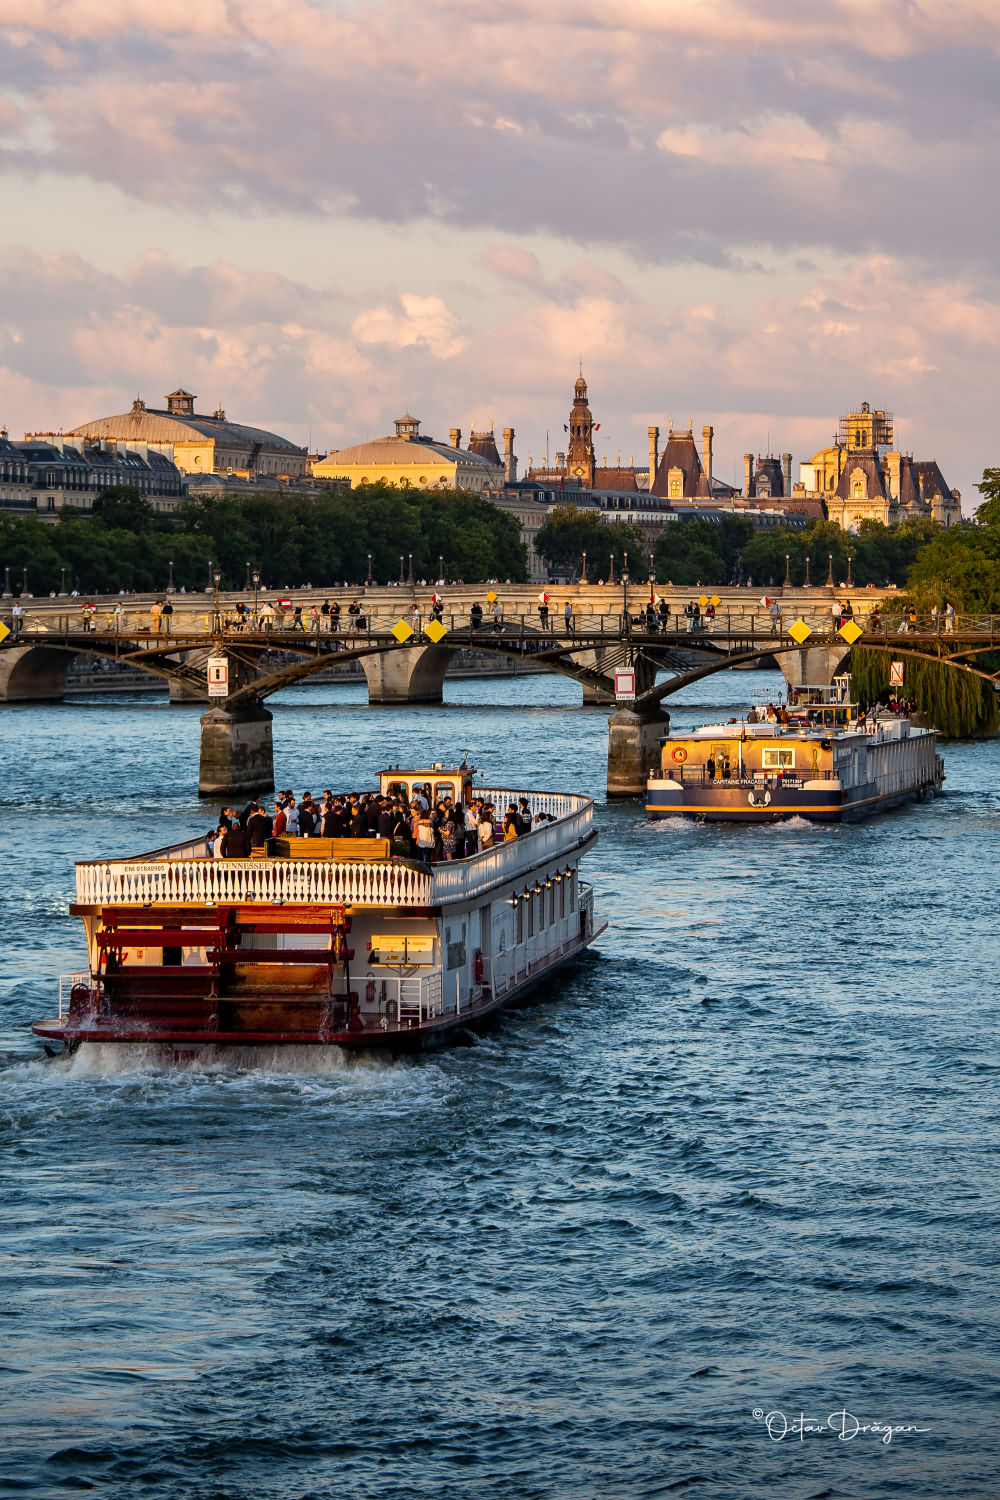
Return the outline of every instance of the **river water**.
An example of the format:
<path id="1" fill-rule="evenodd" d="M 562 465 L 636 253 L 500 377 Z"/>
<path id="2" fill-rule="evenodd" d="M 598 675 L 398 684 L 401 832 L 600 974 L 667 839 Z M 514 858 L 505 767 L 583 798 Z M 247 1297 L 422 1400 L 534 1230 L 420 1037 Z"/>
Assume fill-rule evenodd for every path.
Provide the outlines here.
<path id="1" fill-rule="evenodd" d="M 631 1500 L 635 1497 L 994 1497 L 1000 1490 L 997 1334 L 997 871 L 1000 866 L 1000 744 L 948 745 L 944 796 L 856 827 L 727 828 L 645 823 L 639 805 L 602 805 L 607 712 L 579 707 L 572 683 L 538 677 L 448 684 L 446 709 L 369 710 L 360 688 L 303 686 L 273 701 L 277 782 L 301 788 L 363 784 L 385 762 L 472 757 L 490 782 L 589 791 L 599 799 L 600 845 L 586 862 L 610 928 L 592 957 L 474 1044 L 399 1063 L 262 1057 L 251 1067 L 161 1068 L 155 1056 L 82 1050 L 73 1061 L 42 1061 L 27 1024 L 54 1011 L 55 976 L 81 963 L 80 923 L 66 915 L 74 858 L 137 852 L 208 827 L 210 811 L 195 800 L 199 712 L 127 695 L 2 711 L 4 864 L 0 1100 L 2 1296 L 0 1494 L 57 1500 L 90 1492 L 116 1500 Z M 727 673 L 696 685 L 673 711 L 675 727 L 745 704 L 766 673 Z M 857 1424 L 920 1427 L 885 1438 Z"/>

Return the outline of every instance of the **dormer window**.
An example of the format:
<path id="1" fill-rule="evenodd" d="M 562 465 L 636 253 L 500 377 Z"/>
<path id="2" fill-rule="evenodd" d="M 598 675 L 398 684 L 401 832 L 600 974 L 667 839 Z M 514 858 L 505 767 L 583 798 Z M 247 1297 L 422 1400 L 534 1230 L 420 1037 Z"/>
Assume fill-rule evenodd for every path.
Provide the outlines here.
<path id="1" fill-rule="evenodd" d="M 194 406 L 195 396 L 182 388 L 179 388 L 166 396 L 168 414 L 189 417 L 194 416 Z"/>

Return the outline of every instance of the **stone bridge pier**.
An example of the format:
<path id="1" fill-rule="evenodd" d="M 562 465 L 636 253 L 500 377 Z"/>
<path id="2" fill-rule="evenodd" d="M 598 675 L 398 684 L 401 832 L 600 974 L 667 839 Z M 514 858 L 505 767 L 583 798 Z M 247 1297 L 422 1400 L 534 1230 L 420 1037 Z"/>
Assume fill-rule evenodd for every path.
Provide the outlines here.
<path id="1" fill-rule="evenodd" d="M 669 733 L 670 715 L 659 703 L 647 709 L 624 706 L 610 716 L 607 767 L 607 798 L 632 798 L 644 796 L 649 773 L 660 766 L 660 737 Z"/>
<path id="2" fill-rule="evenodd" d="M 0 703 L 33 702 L 60 702 L 64 698 L 66 669 L 77 653 L 72 651 L 27 646 L 11 648 L 0 653 Z"/>
<path id="3" fill-rule="evenodd" d="M 449 662 L 455 653 L 442 644 L 400 649 L 393 649 L 360 658 L 367 681 L 369 704 L 396 705 L 414 703 L 441 704 L 443 700 L 443 685 Z"/>
<path id="4" fill-rule="evenodd" d="M 258 702 L 229 706 L 219 705 L 201 717 L 201 741 L 198 795 L 206 798 L 217 799 L 265 792 L 274 789 L 272 714 Z"/>

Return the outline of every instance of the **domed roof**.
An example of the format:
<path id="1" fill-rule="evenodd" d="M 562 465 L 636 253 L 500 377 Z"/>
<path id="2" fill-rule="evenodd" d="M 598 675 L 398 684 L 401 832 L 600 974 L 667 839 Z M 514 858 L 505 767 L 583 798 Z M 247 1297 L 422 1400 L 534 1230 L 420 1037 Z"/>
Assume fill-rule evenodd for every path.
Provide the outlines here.
<path id="1" fill-rule="evenodd" d="M 263 449 L 297 455 L 303 455 L 305 450 L 275 433 L 226 420 L 222 417 L 208 416 L 195 413 L 180 415 L 164 409 L 148 409 L 143 401 L 137 398 L 129 412 L 103 418 L 76 427 L 67 435 L 95 439 L 100 438 L 163 444 L 180 444 L 197 442 L 209 438 L 223 444 L 252 448 L 256 445 Z M 192 401 L 189 393 L 179 389 L 166 399 Z"/>

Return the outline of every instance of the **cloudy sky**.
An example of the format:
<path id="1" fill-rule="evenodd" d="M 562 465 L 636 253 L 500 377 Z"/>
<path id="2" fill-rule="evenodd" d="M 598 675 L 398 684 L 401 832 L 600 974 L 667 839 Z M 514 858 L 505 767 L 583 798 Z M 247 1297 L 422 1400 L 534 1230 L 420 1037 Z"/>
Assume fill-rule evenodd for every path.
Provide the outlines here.
<path id="1" fill-rule="evenodd" d="M 998 155 L 1000 2 L 989 0 L 490 0 L 5 0 L 0 45 L 0 161 L 5 176 L 0 251 L 0 418 L 16 436 L 125 410 L 138 392 L 152 406 L 179 383 L 213 407 L 326 450 L 386 431 L 406 406 L 438 437 L 452 426 L 515 426 L 521 463 L 559 448 L 579 360 L 589 381 L 601 455 L 646 458 L 648 424 L 714 423 L 718 472 L 740 477 L 743 451 L 792 450 L 796 463 L 830 440 L 839 414 L 864 398 L 895 413 L 898 445 L 939 462 L 969 511 L 983 466 L 1000 464 L 994 389 L 1000 318 Z"/>

